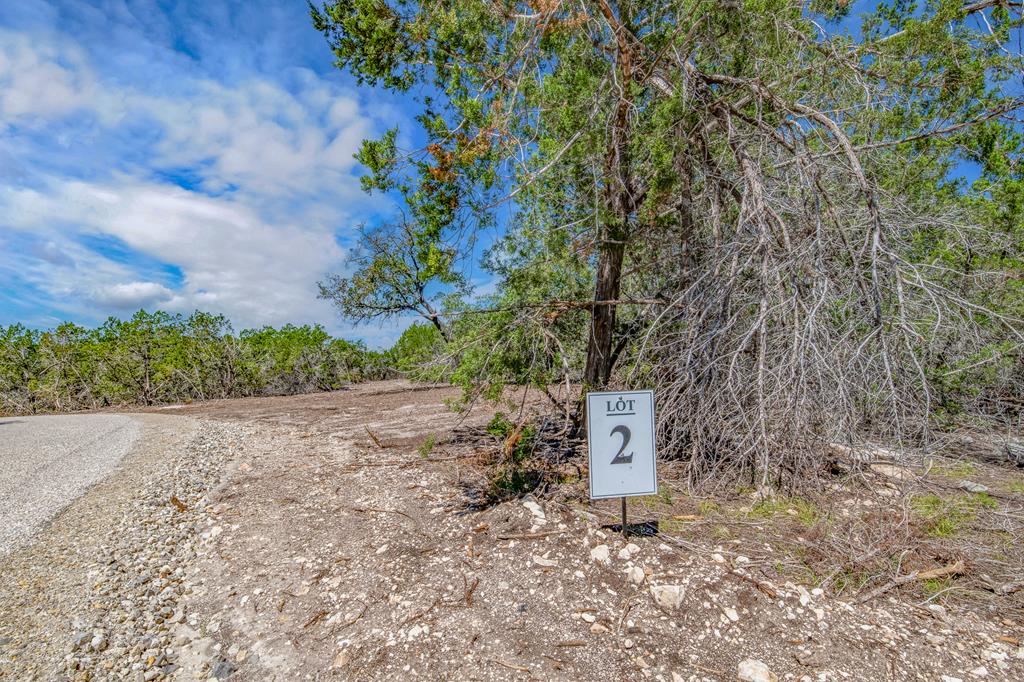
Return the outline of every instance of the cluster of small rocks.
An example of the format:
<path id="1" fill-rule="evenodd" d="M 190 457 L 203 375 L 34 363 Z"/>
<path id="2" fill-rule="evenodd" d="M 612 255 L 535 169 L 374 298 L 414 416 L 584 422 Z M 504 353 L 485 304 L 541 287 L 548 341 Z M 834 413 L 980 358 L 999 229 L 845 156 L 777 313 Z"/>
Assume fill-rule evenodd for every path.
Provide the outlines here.
<path id="1" fill-rule="evenodd" d="M 957 667 L 957 676 L 939 673 L 943 682 L 963 682 L 967 679 L 1012 677 L 1024 660 L 1024 649 L 1011 636 L 997 640 L 984 628 L 971 627 L 959 622 L 955 626 L 945 608 L 934 603 L 919 609 L 903 608 L 894 599 L 871 605 L 856 605 L 827 597 L 821 588 L 809 588 L 789 581 L 774 583 L 752 568 L 758 563 L 718 545 L 706 560 L 690 554 L 670 567 L 661 561 L 674 553 L 670 546 L 641 540 L 639 545 L 590 527 L 583 543 L 592 563 L 626 575 L 625 584 L 647 590 L 652 601 L 666 618 L 687 617 L 691 628 L 681 634 L 692 643 L 692 650 L 714 651 L 723 648 L 758 655 L 742 659 L 734 670 L 737 679 L 747 682 L 777 682 L 783 680 L 807 682 L 854 678 L 857 672 L 842 669 L 852 663 L 835 648 L 835 641 L 876 641 L 901 654 L 924 654 L 932 648 L 934 661 Z M 669 653 L 654 642 L 643 643 L 642 630 L 653 635 L 653 628 L 641 626 L 639 617 L 636 628 L 626 619 L 624 631 L 638 634 L 621 640 L 620 645 L 631 654 L 647 648 L 647 654 L 633 657 L 643 677 L 676 682 L 710 679 L 698 673 L 685 676 L 679 670 L 660 674 L 655 661 Z M 597 634 L 608 632 L 614 625 L 615 593 L 609 585 L 603 586 L 610 599 L 596 591 L 587 606 L 576 614 Z M 789 640 L 787 648 L 761 646 L 757 634 L 767 622 L 783 626 Z M 738 587 L 755 593 L 756 599 L 739 600 Z M 808 673 L 792 673 L 792 660 Z M 690 654 L 691 664 L 701 670 L 696 654 Z M 784 673 L 773 668 L 776 664 L 791 670 Z M 1015 626 L 1014 621 L 1004 620 L 1002 626 Z M 965 642 L 969 628 L 971 643 Z M 559 565 L 552 556 L 549 564 Z"/>
<path id="2" fill-rule="evenodd" d="M 55 675 L 72 680 L 127 680 L 138 682 L 168 679 L 178 668 L 176 651 L 186 643 L 175 626 L 186 621 L 182 599 L 188 590 L 186 576 L 209 505 L 208 493 L 218 481 L 226 463 L 231 459 L 234 444 L 242 440 L 239 426 L 207 423 L 182 453 L 148 478 L 108 533 L 100 555 L 89 574 L 92 587 L 89 612 L 81 614 L 73 623 L 74 635 Z"/>

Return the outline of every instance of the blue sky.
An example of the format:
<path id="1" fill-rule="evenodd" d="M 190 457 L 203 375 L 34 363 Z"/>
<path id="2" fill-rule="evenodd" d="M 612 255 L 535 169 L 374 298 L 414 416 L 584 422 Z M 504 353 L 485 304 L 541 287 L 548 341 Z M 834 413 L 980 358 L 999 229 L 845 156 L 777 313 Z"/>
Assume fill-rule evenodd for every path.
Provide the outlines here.
<path id="1" fill-rule="evenodd" d="M 320 322 L 334 333 L 380 345 L 390 343 L 409 320 L 355 329 L 340 320 L 329 304 L 316 298 L 316 281 L 343 268 L 345 253 L 361 222 L 375 222 L 396 210 L 388 198 L 367 196 L 359 188 L 360 169 L 352 158 L 361 140 L 398 125 L 404 135 L 417 135 L 411 102 L 360 87 L 332 65 L 334 58 L 321 35 L 312 29 L 305 0 L 0 0 L 0 325 L 19 322 L 43 329 L 66 319 L 93 326 L 110 315 L 125 316 L 142 307 L 187 313 L 197 309 L 227 314 L 238 329 L 269 324 Z M 494 286 L 472 259 L 467 274 L 485 290 Z M 853 31 L 859 14 L 876 3 L 860 0 L 843 26 Z"/>
<path id="2" fill-rule="evenodd" d="M 317 279 L 343 265 L 345 249 L 360 222 L 374 219 L 393 210 L 387 199 L 364 195 L 357 184 L 360 171 L 352 157 L 362 139 L 395 125 L 412 130 L 400 101 L 359 89 L 336 68 L 323 38 L 311 28 L 305 0 L 178 0 L 18 0 L 0 3 L 0 324 L 19 322 L 44 328 L 66 319 L 89 325 L 145 307 L 184 312 L 200 309 L 227 314 L 238 328 L 266 324 L 322 322 L 332 331 L 380 343 L 394 336 L 395 327 L 349 329 L 326 303 L 315 298 Z"/>

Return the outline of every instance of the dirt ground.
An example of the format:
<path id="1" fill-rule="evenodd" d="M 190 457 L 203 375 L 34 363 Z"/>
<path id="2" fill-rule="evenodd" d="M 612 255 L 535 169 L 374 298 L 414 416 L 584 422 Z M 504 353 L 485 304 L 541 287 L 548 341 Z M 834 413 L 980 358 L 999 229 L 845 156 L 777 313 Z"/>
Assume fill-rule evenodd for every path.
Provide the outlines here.
<path id="1" fill-rule="evenodd" d="M 179 679 L 298 680 L 599 680 L 1024 680 L 1022 594 L 1011 587 L 986 601 L 957 599 L 959 581 L 982 572 L 996 591 L 1021 563 L 1014 525 L 992 528 L 1005 554 L 989 554 L 983 567 L 948 546 L 934 500 L 888 493 L 866 500 L 850 493 L 832 510 L 791 498 L 765 505 L 744 491 L 717 501 L 692 499 L 668 481 L 658 496 L 631 503 L 633 518 L 655 520 L 659 533 L 626 539 L 606 526 L 617 516 L 617 502 L 589 503 L 580 484 L 551 499 L 521 498 L 477 508 L 467 492 L 479 478 L 477 445 L 451 443 L 455 430 L 486 423 L 492 414 L 482 407 L 463 420 L 445 407 L 458 393 L 451 388 L 415 388 L 398 381 L 367 384 L 334 393 L 291 397 L 231 400 L 159 409 L 161 413 L 248 423 L 254 433 L 212 499 L 186 597 Z M 886 574 L 829 571 L 819 558 L 860 537 L 846 526 L 818 523 L 822 518 L 859 519 L 861 530 L 899 528 L 922 538 L 910 553 L 920 565 L 894 566 L 891 574 L 915 577 L 893 585 Z M 974 497 L 949 534 L 965 533 L 972 521 L 1020 516 L 1024 477 L 971 469 L 972 480 L 987 476 L 998 506 Z M 898 524 L 887 517 L 900 508 L 920 522 Z M 945 479 L 955 491 L 959 469 Z"/>

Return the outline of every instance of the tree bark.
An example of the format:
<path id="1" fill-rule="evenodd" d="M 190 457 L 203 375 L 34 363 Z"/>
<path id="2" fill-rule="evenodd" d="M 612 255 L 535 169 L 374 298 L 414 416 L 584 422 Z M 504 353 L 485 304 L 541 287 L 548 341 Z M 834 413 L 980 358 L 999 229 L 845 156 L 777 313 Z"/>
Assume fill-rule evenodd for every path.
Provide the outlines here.
<path id="1" fill-rule="evenodd" d="M 612 120 L 608 145 L 605 156 L 604 187 L 605 221 L 599 239 L 594 301 L 610 301 L 619 299 L 622 267 L 629 233 L 630 218 L 635 209 L 629 152 L 629 117 L 633 71 L 631 48 L 625 38 L 626 29 L 604 1 L 600 6 L 617 39 L 617 65 L 619 73 L 618 98 Z M 594 305 L 584 376 L 586 388 L 602 388 L 609 383 L 616 355 L 614 351 L 616 312 L 615 304 Z"/>
<path id="2" fill-rule="evenodd" d="M 616 306 L 612 304 L 594 305 L 584 376 L 585 385 L 590 388 L 599 388 L 607 385 L 612 370 L 616 315 Z M 624 239 L 608 239 L 602 242 L 599 252 L 594 300 L 601 301 L 617 300 L 620 292 L 621 271 L 625 250 Z"/>

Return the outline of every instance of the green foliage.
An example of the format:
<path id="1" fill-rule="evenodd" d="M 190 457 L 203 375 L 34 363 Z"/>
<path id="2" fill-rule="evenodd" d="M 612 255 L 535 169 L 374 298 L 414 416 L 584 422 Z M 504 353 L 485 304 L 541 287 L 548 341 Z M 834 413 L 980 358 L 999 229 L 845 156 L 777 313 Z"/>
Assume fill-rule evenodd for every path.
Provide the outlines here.
<path id="1" fill-rule="evenodd" d="M 976 465 L 970 462 L 965 461 L 946 466 L 936 466 L 930 471 L 937 475 L 953 478 L 963 478 L 973 475 L 977 470 Z"/>
<path id="2" fill-rule="evenodd" d="M 485 429 L 489 434 L 502 441 L 506 459 L 516 463 L 520 463 L 526 460 L 533 450 L 537 432 L 535 427 L 525 424 L 517 425 L 510 421 L 504 413 L 498 411 Z"/>
<path id="3" fill-rule="evenodd" d="M 388 224 L 375 229 L 362 229 L 360 242 L 350 254 L 348 263 L 353 272 L 347 276 L 333 275 L 319 285 L 321 298 L 332 301 L 343 316 L 358 323 L 379 319 L 389 319 L 412 312 L 418 314 L 435 326 L 443 338 L 449 333 L 442 323 L 437 305 L 446 296 L 468 291 L 466 281 L 453 267 L 456 257 L 456 250 L 443 244 L 439 234 L 423 224 L 414 224 L 404 220 L 396 224 Z"/>
<path id="4" fill-rule="evenodd" d="M 836 573 L 833 579 L 832 586 L 833 591 L 838 595 L 848 591 L 855 594 L 858 592 L 872 580 L 872 574 L 868 571 L 849 569 L 842 569 Z"/>
<path id="5" fill-rule="evenodd" d="M 965 415 L 1017 414 L 1024 378 L 1018 320 L 1024 315 L 1024 170 L 1017 81 L 1024 62 L 1013 40 L 1022 18 L 996 3 L 896 1 L 858 10 L 844 0 L 748 0 L 744 2 L 496 3 L 486 0 L 329 0 L 309 10 L 341 67 L 361 83 L 403 93 L 413 104 L 424 142 L 419 149 L 400 149 L 395 128 L 364 142 L 357 159 L 369 170 L 363 187 L 400 198 L 407 215 L 398 224 L 367 231 L 345 277 L 331 278 L 321 292 L 356 322 L 416 312 L 437 329 L 441 342 L 412 331 L 396 356 L 412 378 L 444 378 L 464 388 L 466 396 L 500 399 L 506 386 L 653 386 L 672 411 L 658 422 L 665 453 L 698 461 L 698 472 L 749 470 L 766 484 L 773 475 L 799 478 L 823 443 L 859 436 L 917 438 L 932 424 L 948 426 Z M 470 302 L 466 279 L 483 230 L 492 230 L 484 265 L 496 278 L 495 293 Z M 965 160 L 982 169 L 973 185 L 955 178 Z"/>
<path id="6" fill-rule="evenodd" d="M 711 500 L 703 500 L 698 503 L 698 511 L 701 516 L 707 516 L 721 511 L 721 506 L 718 502 Z"/>
<path id="7" fill-rule="evenodd" d="M 441 360 L 445 348 L 444 340 L 436 327 L 422 323 L 414 323 L 405 330 L 398 340 L 387 353 L 389 364 L 407 378 L 417 381 L 440 381 L 444 379 L 447 367 Z"/>
<path id="8" fill-rule="evenodd" d="M 275 395 L 336 389 L 354 381 L 384 377 L 389 372 L 386 357 L 359 344 L 333 338 L 320 326 L 291 326 L 246 330 L 236 337 L 226 317 L 197 312 L 188 317 L 160 312 L 140 311 L 127 320 L 111 318 L 93 331 L 68 322 L 41 333 L 17 324 L 0 328 L 0 412 L 23 413 L 85 409 L 114 405 L 151 404 L 253 395 Z"/>
<path id="9" fill-rule="evenodd" d="M 948 591 L 953 584 L 954 580 L 950 577 L 934 578 L 927 579 L 922 582 L 922 586 L 924 593 L 927 597 L 932 597 L 944 592 Z"/>
<path id="10" fill-rule="evenodd" d="M 535 489 L 542 479 L 539 473 L 517 463 L 504 463 L 488 471 L 488 487 L 486 493 L 489 501 L 496 502 L 525 494 Z"/>
<path id="11" fill-rule="evenodd" d="M 998 508 L 998 501 L 986 493 L 973 493 L 946 498 L 934 494 L 916 495 L 911 500 L 911 510 L 923 521 L 926 534 L 936 538 L 947 538 L 958 534 L 971 524 L 981 510 Z"/>
<path id="12" fill-rule="evenodd" d="M 497 412 L 486 427 L 486 431 L 500 442 L 502 455 L 500 461 L 488 473 L 488 483 L 486 494 L 490 500 L 496 501 L 523 494 L 532 490 L 543 480 L 543 473 L 532 466 L 529 460 L 535 446 L 537 434 L 536 428 L 527 424 L 514 424 L 505 414 Z"/>
<path id="13" fill-rule="evenodd" d="M 421 458 L 427 458 L 432 452 L 437 442 L 437 435 L 431 432 L 424 440 L 418 448 L 418 453 Z"/>
<path id="14" fill-rule="evenodd" d="M 497 438 L 504 439 L 508 437 L 514 430 L 515 426 L 507 417 L 503 412 L 496 412 L 488 424 L 485 430 L 491 435 Z"/>

